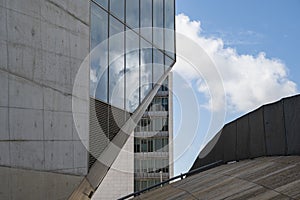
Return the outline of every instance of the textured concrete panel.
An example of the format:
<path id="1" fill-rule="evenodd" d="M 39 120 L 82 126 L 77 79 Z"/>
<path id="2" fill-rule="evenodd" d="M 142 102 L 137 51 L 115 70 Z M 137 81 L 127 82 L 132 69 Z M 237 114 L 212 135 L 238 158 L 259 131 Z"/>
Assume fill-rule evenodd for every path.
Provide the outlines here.
<path id="1" fill-rule="evenodd" d="M 70 34 L 70 43 L 71 47 L 70 48 L 71 53 L 70 56 L 77 59 L 82 60 L 88 55 L 89 51 L 89 44 L 84 40 L 82 40 L 82 37 L 84 36 L 79 36 L 72 34 Z M 88 40 L 88 35 L 85 35 L 86 39 Z"/>
<path id="2" fill-rule="evenodd" d="M 267 155 L 285 155 L 286 151 L 285 126 L 284 128 L 283 104 L 283 102 L 282 101 L 275 103 L 264 106 L 264 115 L 265 133 L 266 139 Z"/>
<path id="3" fill-rule="evenodd" d="M 20 12 L 24 14 L 29 15 L 33 17 L 39 17 L 40 15 L 40 0 L 23 0 L 21 4 L 19 0 L 10 0 L 6 2 L 6 7 L 13 10 Z"/>
<path id="4" fill-rule="evenodd" d="M 8 47 L 8 56 L 9 54 L 8 60 L 9 65 L 8 67 L 11 72 L 18 75 L 28 79 L 32 80 L 34 76 L 40 75 L 41 73 L 36 74 L 37 72 L 36 68 L 38 70 L 42 62 L 42 58 L 40 50 L 25 46 L 21 45 L 13 44 L 9 44 Z"/>
<path id="5" fill-rule="evenodd" d="M 88 152 L 84 145 L 83 145 L 81 141 L 74 141 L 74 168 L 77 169 L 81 168 L 86 169 L 87 169 L 88 165 Z M 81 170 L 83 173 L 83 175 L 86 175 L 87 171 L 83 171 Z"/>
<path id="6" fill-rule="evenodd" d="M 73 121 L 72 117 L 72 113 L 68 112 L 60 112 L 44 111 L 44 136 L 45 140 L 72 140 L 73 136 L 72 129 Z"/>
<path id="7" fill-rule="evenodd" d="M 9 143 L 7 142 L 0 141 L 0 165 L 3 166 L 10 166 L 10 158 L 9 147 Z"/>
<path id="8" fill-rule="evenodd" d="M 250 145 L 249 147 L 250 149 L 250 157 L 255 158 L 255 157 L 259 157 L 265 155 L 266 155 L 265 137 L 264 128 L 263 112 L 263 108 L 259 108 L 261 109 L 256 110 L 253 112 L 249 113 L 249 119 L 250 143 L 249 141 Z"/>
<path id="9" fill-rule="evenodd" d="M 249 132 L 249 124 L 248 115 L 245 115 L 237 120 L 237 145 L 236 154 L 238 159 L 241 160 L 249 158 L 250 155 L 249 148 L 250 137 Z"/>
<path id="10" fill-rule="evenodd" d="M 88 142 L 89 138 L 89 115 L 87 114 L 76 114 L 76 119 L 77 117 L 76 125 L 74 121 L 73 122 L 73 140 L 82 141 Z"/>
<path id="11" fill-rule="evenodd" d="M 8 105 L 8 75 L 7 73 L 0 70 L 0 84 L 1 88 L 0 97 L 0 106 L 4 106 L 7 107 Z"/>
<path id="12" fill-rule="evenodd" d="M 62 111 L 71 112 L 72 110 L 72 99 L 70 95 L 67 95 L 61 92 L 59 92 L 50 88 L 44 88 L 43 92 L 44 94 L 44 110 L 53 111 Z"/>
<path id="13" fill-rule="evenodd" d="M 0 39 L 0 69 L 7 69 L 7 45 L 6 41 L 1 41 Z"/>
<path id="14" fill-rule="evenodd" d="M 13 167 L 17 167 L 26 168 L 34 170 L 35 169 L 39 170 L 43 170 L 44 168 L 44 146 L 42 141 L 26 141 L 22 142 L 10 142 L 11 162 L 11 166 Z"/>
<path id="15" fill-rule="evenodd" d="M 9 126 L 8 121 L 9 121 L 8 118 L 8 108 L 1 108 L 0 106 L 0 140 L 9 140 L 9 131 L 8 124 Z"/>
<path id="16" fill-rule="evenodd" d="M 28 16 L 12 10 L 7 11 L 7 22 L 8 36 L 8 40 L 14 43 L 22 44 L 28 46 L 41 48 L 41 31 L 40 20 L 36 18 Z"/>
<path id="17" fill-rule="evenodd" d="M 39 109 L 43 109 L 43 88 L 36 84 L 26 80 L 22 78 L 17 77 L 13 75 L 9 75 L 9 106 L 11 107 L 30 108 Z"/>
<path id="18" fill-rule="evenodd" d="M 284 105 L 285 125 L 286 133 L 288 150 L 288 154 L 300 154 L 300 97 L 298 94 L 298 96 L 291 98 L 284 99 Z"/>
<path id="19" fill-rule="evenodd" d="M 5 41 L 7 40 L 7 36 L 6 23 L 6 9 L 2 7 L 0 7 L 0 25 L 1 23 L 0 30 L 0 42 Z"/>
<path id="20" fill-rule="evenodd" d="M 224 158 L 224 162 L 233 161 L 237 160 L 236 153 L 236 144 L 237 140 L 236 135 L 236 131 L 237 125 L 235 121 L 224 126 L 222 134 L 223 135 L 225 135 L 222 137 L 224 141 L 223 144 Z"/>
<path id="21" fill-rule="evenodd" d="M 70 58 L 52 53 L 43 52 L 43 59 L 44 73 L 45 71 L 44 78 L 44 84 L 45 84 L 55 89 L 66 93 L 71 94 L 72 90 L 71 80 L 70 75 L 71 77 L 71 71 Z"/>
<path id="22" fill-rule="evenodd" d="M 43 140 L 43 111 L 41 110 L 21 109 L 11 108 L 9 111 L 9 118 L 10 124 L 9 122 L 10 138 L 12 140 Z"/>
<path id="23" fill-rule="evenodd" d="M 73 141 L 45 141 L 45 169 L 54 171 L 63 170 L 73 169 L 74 164 L 73 163 Z"/>

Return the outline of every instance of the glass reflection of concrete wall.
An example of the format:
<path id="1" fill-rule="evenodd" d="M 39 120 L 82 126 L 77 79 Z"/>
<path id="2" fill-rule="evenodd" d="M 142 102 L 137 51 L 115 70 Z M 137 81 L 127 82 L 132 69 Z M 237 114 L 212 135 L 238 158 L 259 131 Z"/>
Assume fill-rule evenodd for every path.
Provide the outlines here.
<path id="1" fill-rule="evenodd" d="M 116 0 L 93 0 L 91 3 L 91 50 L 95 49 L 95 52 L 91 54 L 91 69 L 90 73 L 91 81 L 90 93 L 91 97 L 125 110 L 129 112 L 134 112 L 164 73 L 175 61 L 174 28 L 174 16 L 175 0 L 128 0 L 124 1 Z M 96 50 L 99 43 L 102 49 Z M 165 27 L 168 31 L 164 30 Z"/>

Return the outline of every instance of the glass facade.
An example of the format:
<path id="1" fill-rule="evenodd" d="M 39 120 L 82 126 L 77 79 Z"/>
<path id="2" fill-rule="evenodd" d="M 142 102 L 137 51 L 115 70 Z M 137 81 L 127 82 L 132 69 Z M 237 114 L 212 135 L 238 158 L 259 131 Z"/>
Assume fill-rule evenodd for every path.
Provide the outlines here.
<path id="1" fill-rule="evenodd" d="M 148 94 L 167 69 L 175 62 L 175 49 L 174 14 L 175 4 L 174 0 L 91 0 L 91 49 L 90 96 L 101 101 L 133 113 L 139 105 Z"/>

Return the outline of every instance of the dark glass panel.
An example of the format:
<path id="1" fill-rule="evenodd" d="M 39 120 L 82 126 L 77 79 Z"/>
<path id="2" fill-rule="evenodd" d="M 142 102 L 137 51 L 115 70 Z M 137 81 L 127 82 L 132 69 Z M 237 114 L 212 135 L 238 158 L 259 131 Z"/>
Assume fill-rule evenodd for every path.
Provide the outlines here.
<path id="1" fill-rule="evenodd" d="M 108 101 L 107 94 L 108 82 L 107 84 L 108 78 L 107 64 L 108 58 L 108 48 L 107 44 L 108 32 L 108 14 L 94 3 L 91 3 L 91 58 L 90 81 L 90 95 L 93 97 L 106 102 Z"/>
<path id="2" fill-rule="evenodd" d="M 130 26 L 131 28 L 136 29 L 134 28 L 139 28 L 139 0 L 126 0 L 126 24 Z"/>
<path id="3" fill-rule="evenodd" d="M 106 9 L 108 9 L 108 0 L 93 0 L 98 3 Z"/>
<path id="4" fill-rule="evenodd" d="M 165 1 L 161 0 L 153 0 L 153 42 L 158 48 L 163 50 L 164 43 L 163 40 L 163 35 L 164 21 L 164 17 L 163 12 L 164 14 L 163 3 Z"/>
<path id="5" fill-rule="evenodd" d="M 166 72 L 175 61 L 170 58 L 170 57 L 165 55 L 165 70 Z"/>
<path id="6" fill-rule="evenodd" d="M 110 0 L 110 11 L 119 19 L 124 22 L 124 9 L 125 1 L 123 0 Z"/>
<path id="7" fill-rule="evenodd" d="M 152 88 L 152 47 L 149 43 L 144 40 L 141 40 L 141 53 L 140 57 L 141 61 L 141 84 L 141 101 L 146 97 L 151 90 Z"/>
<path id="8" fill-rule="evenodd" d="M 126 73 L 126 108 L 129 112 L 133 112 L 138 107 L 139 103 L 139 36 L 132 31 L 130 30 L 126 32 L 126 65 L 125 69 Z"/>
<path id="9" fill-rule="evenodd" d="M 151 42 L 152 42 L 152 0 L 141 0 L 140 3 L 141 4 L 140 7 L 141 10 L 140 11 L 141 28 L 141 33 L 145 38 Z"/>
<path id="10" fill-rule="evenodd" d="M 157 83 L 160 78 L 161 78 L 164 73 L 164 54 L 160 51 L 156 49 L 153 49 L 153 83 Z"/>
<path id="11" fill-rule="evenodd" d="M 124 25 L 118 21 L 113 17 L 110 16 L 110 25 L 109 52 L 109 100 L 110 104 L 123 109 L 125 108 L 124 103 L 124 83 L 125 79 L 124 74 Z"/>

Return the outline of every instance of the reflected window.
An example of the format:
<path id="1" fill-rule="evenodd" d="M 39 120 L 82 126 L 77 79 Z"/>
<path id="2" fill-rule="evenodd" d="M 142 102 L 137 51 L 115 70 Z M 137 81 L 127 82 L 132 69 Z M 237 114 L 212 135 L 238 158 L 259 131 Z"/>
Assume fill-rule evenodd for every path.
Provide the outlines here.
<path id="1" fill-rule="evenodd" d="M 137 34 L 130 30 L 129 29 L 126 33 L 126 65 L 125 69 L 126 73 L 126 108 L 129 112 L 133 112 L 138 107 L 139 103 L 139 72 L 139 37 Z"/>
<path id="2" fill-rule="evenodd" d="M 175 27 L 174 23 L 175 9 L 175 1 L 173 0 L 165 0 L 165 7 L 164 5 L 165 10 L 165 14 L 164 18 L 165 22 L 164 21 L 165 27 L 165 49 L 167 54 L 171 56 L 172 59 L 175 59 L 175 44 L 174 46 L 175 40 Z"/>
<path id="3" fill-rule="evenodd" d="M 125 80 L 124 67 L 124 25 L 114 18 L 115 17 L 110 16 L 110 24 L 109 29 L 110 33 L 109 44 L 109 101 L 111 105 L 124 109 L 125 108 L 124 103 L 125 96 L 124 92 L 125 88 L 124 85 Z"/>
<path id="4" fill-rule="evenodd" d="M 153 49 L 153 83 L 157 83 L 159 79 L 163 76 L 164 72 L 164 56 L 162 52 L 156 49 Z"/>
<path id="5" fill-rule="evenodd" d="M 141 28 L 141 33 L 148 41 L 152 42 L 152 0 L 141 0 L 140 3 L 140 12 Z"/>
<path id="6" fill-rule="evenodd" d="M 139 28 L 139 0 L 126 0 L 126 24 L 128 24 L 131 28 L 136 29 L 134 28 Z"/>
<path id="7" fill-rule="evenodd" d="M 107 69 L 108 61 L 108 48 L 106 39 L 108 38 L 108 14 L 102 9 L 95 4 L 91 2 L 91 50 L 92 48 L 91 57 L 90 82 L 90 95 L 93 97 L 108 103 L 108 86 L 107 82 L 108 80 L 108 73 Z"/>
<path id="8" fill-rule="evenodd" d="M 163 45 L 164 45 L 163 41 L 163 37 L 164 19 L 164 15 L 163 17 L 164 11 L 163 6 L 164 1 L 162 0 L 153 0 L 153 42 L 159 49 L 163 50 Z"/>
<path id="9" fill-rule="evenodd" d="M 124 21 L 124 9 L 125 1 L 123 0 L 110 0 L 110 10 L 112 13 L 114 15 L 119 19 L 122 21 Z"/>
<path id="10" fill-rule="evenodd" d="M 141 40 L 141 78 L 140 76 L 141 80 L 141 101 L 146 97 L 151 90 L 152 88 L 152 47 L 149 43 L 144 40 Z"/>

